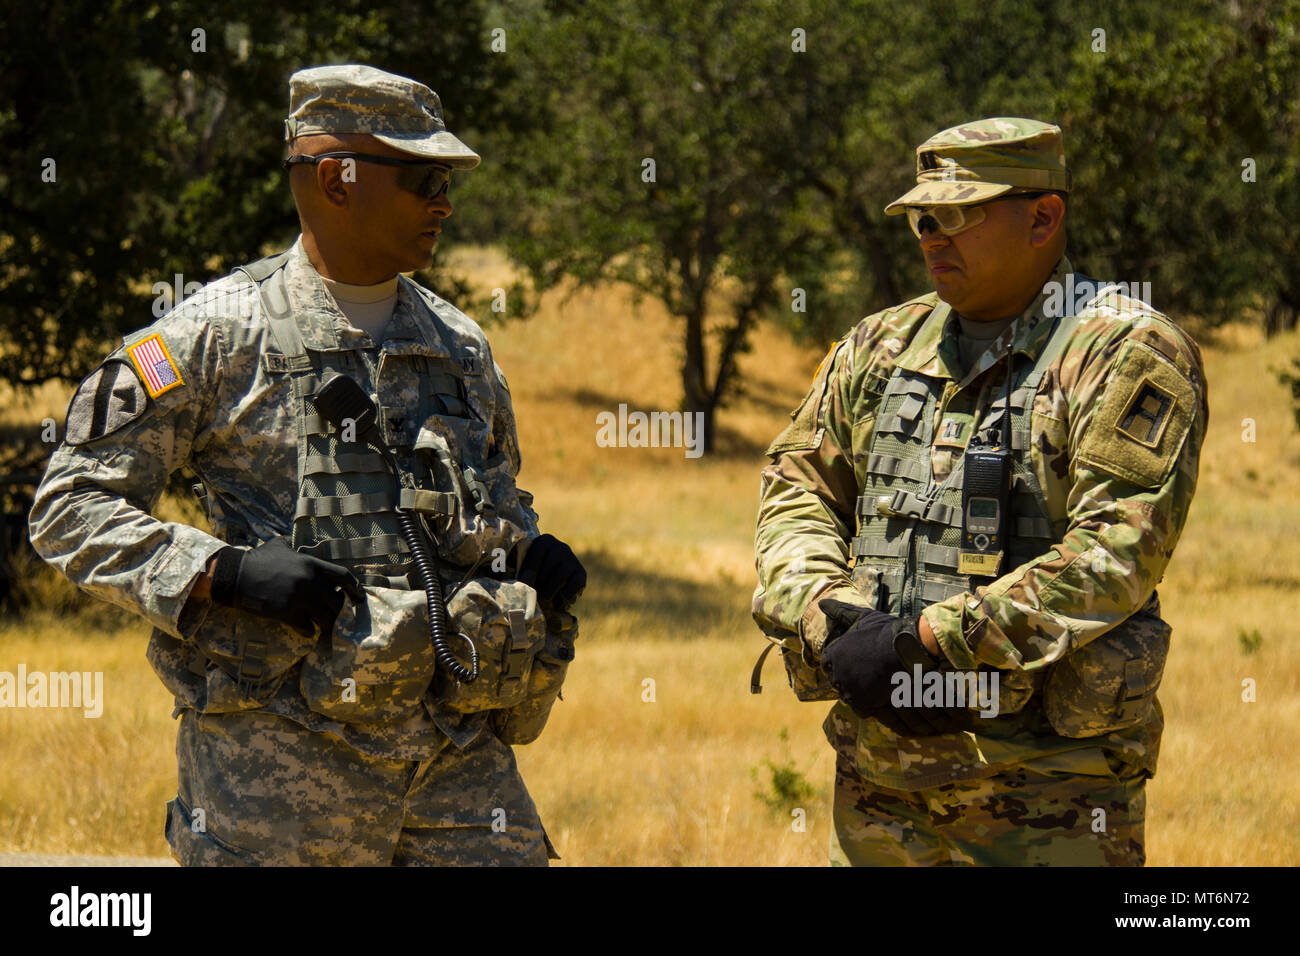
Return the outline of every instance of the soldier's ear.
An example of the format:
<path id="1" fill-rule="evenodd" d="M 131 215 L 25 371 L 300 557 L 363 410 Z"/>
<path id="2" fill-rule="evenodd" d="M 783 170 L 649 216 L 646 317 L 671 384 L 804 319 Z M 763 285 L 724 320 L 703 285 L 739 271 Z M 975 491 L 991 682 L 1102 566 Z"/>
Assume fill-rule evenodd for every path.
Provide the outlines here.
<path id="1" fill-rule="evenodd" d="M 314 170 L 319 190 L 327 203 L 338 208 L 344 208 L 348 205 L 350 189 L 356 184 L 345 180 L 343 162 L 336 160 L 323 160 L 317 164 Z"/>
<path id="2" fill-rule="evenodd" d="M 1047 193 L 1034 199 L 1031 215 L 1030 243 L 1032 247 L 1039 248 L 1050 243 L 1064 227 L 1066 209 L 1065 204 L 1061 197 L 1054 193 Z"/>

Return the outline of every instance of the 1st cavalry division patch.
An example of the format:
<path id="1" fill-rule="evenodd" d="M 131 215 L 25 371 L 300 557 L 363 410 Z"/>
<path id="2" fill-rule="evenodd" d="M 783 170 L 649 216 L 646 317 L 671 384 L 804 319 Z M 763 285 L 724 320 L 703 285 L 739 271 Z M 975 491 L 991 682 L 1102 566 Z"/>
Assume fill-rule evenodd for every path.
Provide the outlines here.
<path id="1" fill-rule="evenodd" d="M 160 395 L 173 388 L 185 384 L 160 334 L 155 333 L 127 348 L 127 353 L 137 369 L 150 397 L 156 399 Z"/>
<path id="2" fill-rule="evenodd" d="M 88 376 L 79 386 L 70 403 L 66 418 L 65 437 L 67 444 L 74 446 L 85 444 L 113 433 L 143 415 L 148 407 L 145 391 L 137 374 L 125 360 L 110 358 Z"/>

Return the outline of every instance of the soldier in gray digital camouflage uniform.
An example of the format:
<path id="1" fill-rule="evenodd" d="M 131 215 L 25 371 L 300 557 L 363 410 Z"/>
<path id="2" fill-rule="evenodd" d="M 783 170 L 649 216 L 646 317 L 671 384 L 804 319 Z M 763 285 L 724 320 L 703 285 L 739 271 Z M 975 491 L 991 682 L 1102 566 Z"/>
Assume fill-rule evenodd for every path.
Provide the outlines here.
<path id="1" fill-rule="evenodd" d="M 771 463 L 763 470 L 756 542 L 759 582 L 752 608 L 758 624 L 780 647 L 792 686 L 803 700 L 837 700 L 823 727 L 837 755 L 832 862 L 871 865 L 1033 864 L 1140 865 L 1144 860 L 1145 781 L 1155 773 L 1163 722 L 1157 694 L 1170 637 L 1155 590 L 1179 540 L 1194 492 L 1208 413 L 1200 354 L 1193 340 L 1128 287 L 1086 279 L 1065 258 L 1065 199 L 1071 187 L 1059 127 L 1028 119 L 994 117 L 939 131 L 917 149 L 917 185 L 885 209 L 909 218 L 936 291 L 864 318 L 830 349 L 792 422 L 770 447 Z"/>
<path id="2" fill-rule="evenodd" d="M 539 532 L 531 496 L 514 485 L 520 459 L 509 390 L 481 329 L 457 308 L 400 274 L 428 266 L 450 206 L 446 193 L 452 169 L 472 169 L 480 158 L 445 128 L 438 96 L 421 83 L 364 65 L 304 69 L 291 77 L 286 162 L 303 232 L 290 249 L 210 283 L 151 326 L 132 335 L 80 385 L 69 407 L 65 442 L 54 452 L 30 513 L 31 540 L 38 552 L 82 589 L 146 617 L 154 626 L 147 657 L 176 700 L 178 793 L 168 806 L 166 837 L 181 864 L 545 864 L 555 854 L 516 766 L 511 745 L 537 738 L 573 656 L 576 620 L 568 611 L 586 582 L 583 568 L 567 545 Z M 198 474 L 214 534 L 151 517 L 169 476 L 184 464 Z M 316 392 L 341 376 L 354 380 L 377 411 L 338 419 Z M 444 588 L 444 661 L 435 650 L 429 627 L 435 582 Z"/>

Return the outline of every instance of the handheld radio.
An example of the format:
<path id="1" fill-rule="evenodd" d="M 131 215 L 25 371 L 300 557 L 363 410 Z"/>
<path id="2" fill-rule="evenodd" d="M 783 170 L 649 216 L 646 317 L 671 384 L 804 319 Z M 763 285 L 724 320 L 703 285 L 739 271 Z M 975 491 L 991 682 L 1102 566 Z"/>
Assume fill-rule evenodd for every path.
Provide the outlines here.
<path id="1" fill-rule="evenodd" d="M 965 575 L 995 577 L 1001 574 L 1007 548 L 1012 460 L 1010 423 L 1011 419 L 1010 401 L 1012 362 L 1009 348 L 1000 442 L 991 443 L 980 438 L 980 443 L 968 448 L 964 457 L 962 500 L 962 538 L 959 550 L 958 572 Z"/>

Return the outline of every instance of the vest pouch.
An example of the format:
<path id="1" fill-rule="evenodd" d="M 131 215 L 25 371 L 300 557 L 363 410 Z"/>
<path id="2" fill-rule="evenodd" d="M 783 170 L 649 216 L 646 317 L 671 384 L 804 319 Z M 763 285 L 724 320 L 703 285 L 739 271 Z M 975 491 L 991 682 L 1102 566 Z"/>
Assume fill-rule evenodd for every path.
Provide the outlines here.
<path id="1" fill-rule="evenodd" d="M 782 640 L 780 650 L 789 685 L 800 702 L 838 700 L 840 696 L 830 684 L 823 670 L 817 664 L 811 663 L 805 658 L 801 639 L 792 635 Z"/>
<path id="2" fill-rule="evenodd" d="M 400 722 L 417 713 L 432 679 L 436 663 L 428 623 L 425 591 L 365 586 L 366 604 L 354 608 L 350 601 L 346 603 L 335 624 L 332 636 L 318 645 L 304 660 L 300 681 L 301 691 L 312 711 L 346 723 Z"/>
<path id="3" fill-rule="evenodd" d="M 1157 603 L 1155 613 L 1139 612 L 1102 636 L 1071 652 L 1053 666 L 1044 686 L 1043 701 L 1044 714 L 1055 731 L 1062 736 L 1076 738 L 1097 736 L 1139 724 L 1150 715 L 1162 674 L 1169 646 L 1171 628 L 1160 618 Z"/>
<path id="4" fill-rule="evenodd" d="M 472 683 L 460 683 L 439 667 L 433 686 L 434 697 L 440 705 L 454 712 L 469 713 L 512 708 L 522 703 L 528 695 L 529 683 L 536 657 L 546 645 L 547 627 L 533 588 L 519 581 L 484 578 L 472 579 L 459 588 L 446 603 L 452 633 L 448 635 L 450 648 L 460 662 L 468 667 L 468 651 L 458 633 L 473 639 L 479 658 L 479 674 Z"/>
<path id="5" fill-rule="evenodd" d="M 507 744 L 520 745 L 531 743 L 539 737 L 560 694 L 570 664 L 574 657 L 574 644 L 578 634 L 577 618 L 565 612 L 556 611 L 545 613 L 546 629 L 545 644 L 533 662 L 524 700 L 514 707 L 493 713 L 493 727 L 499 738 Z"/>
<path id="6" fill-rule="evenodd" d="M 1046 676 L 1041 671 L 1033 674 L 1020 671 L 1002 670 L 997 672 L 998 678 L 998 715 L 1007 715 L 1019 713 L 1025 708 L 1045 684 Z"/>
<path id="7" fill-rule="evenodd" d="M 902 569 L 885 569 L 867 564 L 859 563 L 853 567 L 851 574 L 852 581 L 862 596 L 862 606 L 894 614 L 899 603 L 903 578 Z"/>
<path id="8" fill-rule="evenodd" d="M 480 421 L 443 415 L 429 416 L 420 429 L 414 447 L 417 456 L 427 473 L 427 480 L 433 491 L 446 495 L 453 504 L 442 514 L 426 516 L 440 554 L 451 563 L 463 567 L 473 566 L 482 555 L 499 548 L 508 553 L 528 535 L 529 521 L 525 515 L 508 461 L 504 454 L 486 455 L 490 434 L 488 426 Z"/>
<path id="9" fill-rule="evenodd" d="M 274 695 L 287 672 L 316 646 L 316 638 L 305 637 L 287 624 L 213 603 L 191 642 L 205 661 L 196 659 L 191 666 L 196 673 L 201 666 L 206 683 L 204 713 L 224 713 L 261 708 Z"/>

